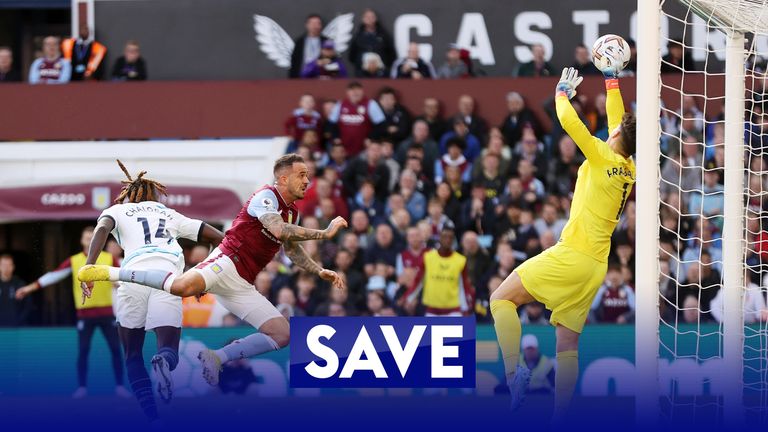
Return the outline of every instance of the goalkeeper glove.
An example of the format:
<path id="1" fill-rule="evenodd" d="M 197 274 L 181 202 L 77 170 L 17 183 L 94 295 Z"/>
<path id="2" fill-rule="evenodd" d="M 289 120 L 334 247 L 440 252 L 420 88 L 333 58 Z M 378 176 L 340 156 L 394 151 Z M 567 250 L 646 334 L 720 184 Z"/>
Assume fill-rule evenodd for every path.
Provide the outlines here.
<path id="1" fill-rule="evenodd" d="M 601 68 L 601 71 L 605 79 L 615 79 L 619 77 L 619 74 L 622 68 L 622 61 L 614 56 L 612 51 L 606 50 L 603 54 L 604 59 L 607 60 L 605 67 Z"/>
<path id="2" fill-rule="evenodd" d="M 572 67 L 563 69 L 560 80 L 557 85 L 556 90 L 556 95 L 563 94 L 571 100 L 577 93 L 575 88 L 583 81 L 583 77 L 579 76 L 577 70 Z"/>

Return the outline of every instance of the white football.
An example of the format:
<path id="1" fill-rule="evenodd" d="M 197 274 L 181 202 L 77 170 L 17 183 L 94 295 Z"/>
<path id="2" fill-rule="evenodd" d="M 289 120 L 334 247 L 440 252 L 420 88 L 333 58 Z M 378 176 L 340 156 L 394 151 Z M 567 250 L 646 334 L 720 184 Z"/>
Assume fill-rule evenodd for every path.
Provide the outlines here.
<path id="1" fill-rule="evenodd" d="M 602 36 L 593 44 L 592 51 L 592 59 L 594 64 L 600 71 L 613 70 L 617 73 L 622 71 L 629 63 L 631 56 L 630 48 L 625 39 L 620 36 L 612 34 L 607 34 Z"/>

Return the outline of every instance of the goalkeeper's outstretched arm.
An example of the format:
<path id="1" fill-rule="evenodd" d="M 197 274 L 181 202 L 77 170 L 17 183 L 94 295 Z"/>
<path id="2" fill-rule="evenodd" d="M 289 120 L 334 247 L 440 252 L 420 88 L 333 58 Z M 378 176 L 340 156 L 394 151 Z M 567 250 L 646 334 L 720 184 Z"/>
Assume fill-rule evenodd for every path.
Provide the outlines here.
<path id="1" fill-rule="evenodd" d="M 587 128 L 578 116 L 570 101 L 576 94 L 576 88 L 581 82 L 583 78 L 579 76 L 577 71 L 573 68 L 565 68 L 557 85 L 555 101 L 557 117 L 563 128 L 579 147 L 589 161 L 594 161 L 600 157 L 597 146 L 602 142 L 597 138 L 593 137 Z"/>
<path id="2" fill-rule="evenodd" d="M 612 133 L 621 123 L 625 110 L 619 86 L 619 79 L 616 77 L 606 76 L 605 80 L 606 94 L 606 109 L 608 124 L 608 134 Z"/>

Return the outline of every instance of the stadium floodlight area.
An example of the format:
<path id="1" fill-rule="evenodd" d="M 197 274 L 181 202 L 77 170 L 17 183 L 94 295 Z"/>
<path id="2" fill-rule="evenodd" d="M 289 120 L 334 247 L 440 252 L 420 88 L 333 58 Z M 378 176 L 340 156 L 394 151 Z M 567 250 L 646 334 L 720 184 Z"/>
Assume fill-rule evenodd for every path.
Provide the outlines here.
<path id="1" fill-rule="evenodd" d="M 637 414 L 643 423 L 661 419 L 688 419 L 736 424 L 743 421 L 764 423 L 768 422 L 768 330 L 766 326 L 766 276 L 763 257 L 768 265 L 768 153 L 768 132 L 766 59 L 768 55 L 768 0 L 638 0 L 638 117 L 637 188 L 637 292 L 636 361 L 638 376 Z M 685 52 L 682 63 L 664 56 L 668 48 Z M 705 331 L 702 323 L 711 319 L 718 323 L 715 331 Z M 675 101 L 677 106 L 662 106 L 661 93 Z"/>

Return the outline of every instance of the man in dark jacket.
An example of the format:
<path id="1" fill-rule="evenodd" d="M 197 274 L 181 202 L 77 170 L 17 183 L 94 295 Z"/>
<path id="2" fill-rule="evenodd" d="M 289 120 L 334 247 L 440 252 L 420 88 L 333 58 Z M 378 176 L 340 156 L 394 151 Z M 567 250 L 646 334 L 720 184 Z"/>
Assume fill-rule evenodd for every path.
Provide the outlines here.
<path id="1" fill-rule="evenodd" d="M 14 274 L 15 268 L 13 257 L 7 253 L 0 256 L 0 327 L 13 327 L 27 325 L 28 317 L 31 310 L 31 298 L 27 297 L 22 300 L 16 300 L 16 290 L 27 284 Z"/>
<path id="2" fill-rule="evenodd" d="M 366 9 L 362 15 L 362 23 L 353 38 L 350 45 L 349 58 L 350 62 L 354 67 L 356 72 L 356 76 L 361 77 L 364 71 L 363 58 L 365 53 L 370 52 L 378 54 L 383 62 L 385 69 L 389 69 L 396 56 L 392 38 L 384 29 L 378 20 L 377 14 L 372 9 Z"/>
<path id="3" fill-rule="evenodd" d="M 315 60 L 319 57 L 322 45 L 327 38 L 321 34 L 323 26 L 322 18 L 316 14 L 310 14 L 305 21 L 305 26 L 306 32 L 300 36 L 294 41 L 295 45 L 291 57 L 291 64 L 289 72 L 289 78 L 300 78 L 302 70 L 306 64 Z"/>

